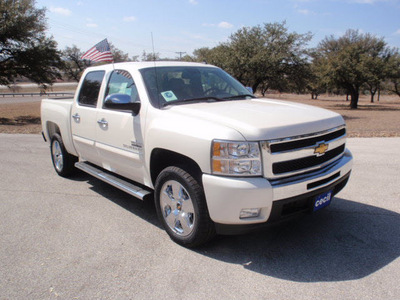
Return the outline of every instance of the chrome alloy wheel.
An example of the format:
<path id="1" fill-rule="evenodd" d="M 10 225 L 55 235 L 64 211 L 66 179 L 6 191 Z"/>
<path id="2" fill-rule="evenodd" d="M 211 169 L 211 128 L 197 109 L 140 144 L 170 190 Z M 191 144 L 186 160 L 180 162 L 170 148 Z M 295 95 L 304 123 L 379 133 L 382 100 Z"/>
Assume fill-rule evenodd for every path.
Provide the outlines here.
<path id="1" fill-rule="evenodd" d="M 64 164 L 63 160 L 63 156 L 61 147 L 60 143 L 56 140 L 54 140 L 53 143 L 52 150 L 52 154 L 55 167 L 57 170 L 57 171 L 61 172 L 63 169 L 63 164 Z"/>
<path id="2" fill-rule="evenodd" d="M 183 186 L 177 181 L 173 180 L 169 180 L 164 183 L 161 189 L 160 198 L 160 206 L 163 217 L 166 223 L 173 232 L 180 236 L 188 236 L 192 232 L 194 228 L 195 218 L 195 213 L 193 203 L 191 198 L 189 194 Z"/>

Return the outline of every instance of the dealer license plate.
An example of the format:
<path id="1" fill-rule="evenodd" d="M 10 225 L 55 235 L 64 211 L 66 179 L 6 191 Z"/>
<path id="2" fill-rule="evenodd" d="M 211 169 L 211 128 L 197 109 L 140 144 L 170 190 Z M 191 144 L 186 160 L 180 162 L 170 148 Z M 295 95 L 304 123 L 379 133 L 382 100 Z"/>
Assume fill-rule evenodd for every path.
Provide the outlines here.
<path id="1" fill-rule="evenodd" d="M 329 191 L 324 193 L 317 196 L 315 200 L 314 205 L 313 211 L 316 211 L 320 209 L 329 205 L 332 199 L 333 191 L 331 190 Z"/>

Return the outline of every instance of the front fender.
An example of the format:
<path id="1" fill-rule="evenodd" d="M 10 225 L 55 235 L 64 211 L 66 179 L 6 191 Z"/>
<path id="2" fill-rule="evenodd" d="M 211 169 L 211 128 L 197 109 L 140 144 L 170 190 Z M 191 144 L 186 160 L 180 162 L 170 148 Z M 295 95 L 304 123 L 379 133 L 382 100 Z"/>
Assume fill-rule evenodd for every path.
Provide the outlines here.
<path id="1" fill-rule="evenodd" d="M 158 110 L 154 109 L 150 115 L 152 115 L 151 119 L 148 119 L 146 123 L 145 146 L 146 151 L 145 158 L 147 166 L 149 166 L 152 149 L 159 148 L 165 149 L 189 157 L 197 163 L 203 173 L 211 173 L 211 165 L 210 161 L 211 149 L 211 143 L 213 139 L 236 140 L 241 141 L 245 139 L 239 132 L 234 129 L 208 121 L 182 115 L 169 110 Z"/>

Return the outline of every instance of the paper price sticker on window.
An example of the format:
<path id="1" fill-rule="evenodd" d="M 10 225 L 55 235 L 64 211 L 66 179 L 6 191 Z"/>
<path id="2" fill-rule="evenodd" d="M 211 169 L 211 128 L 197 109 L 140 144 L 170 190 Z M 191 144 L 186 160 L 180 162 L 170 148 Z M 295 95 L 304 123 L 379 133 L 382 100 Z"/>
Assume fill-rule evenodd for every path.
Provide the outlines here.
<path id="1" fill-rule="evenodd" d="M 166 92 L 162 92 L 161 94 L 163 97 L 167 102 L 171 101 L 178 100 L 178 99 L 172 91 L 164 91 Z"/>

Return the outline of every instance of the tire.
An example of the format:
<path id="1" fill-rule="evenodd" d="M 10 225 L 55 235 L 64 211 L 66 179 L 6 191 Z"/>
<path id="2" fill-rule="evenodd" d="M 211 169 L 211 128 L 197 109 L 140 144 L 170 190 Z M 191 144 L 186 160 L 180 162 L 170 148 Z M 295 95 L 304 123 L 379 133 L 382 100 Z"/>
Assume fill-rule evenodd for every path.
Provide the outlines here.
<path id="1" fill-rule="evenodd" d="M 177 167 L 167 167 L 161 172 L 157 178 L 155 186 L 155 205 L 159 219 L 171 239 L 177 243 L 186 247 L 195 247 L 204 244 L 210 240 L 215 236 L 215 226 L 209 216 L 203 189 L 201 185 L 188 173 L 182 169 Z"/>
<path id="2" fill-rule="evenodd" d="M 50 149 L 53 166 L 58 175 L 65 177 L 70 177 L 76 170 L 74 166 L 75 162 L 77 162 L 77 157 L 74 156 L 68 153 L 65 148 L 61 136 L 58 134 L 54 134 L 51 139 Z"/>

